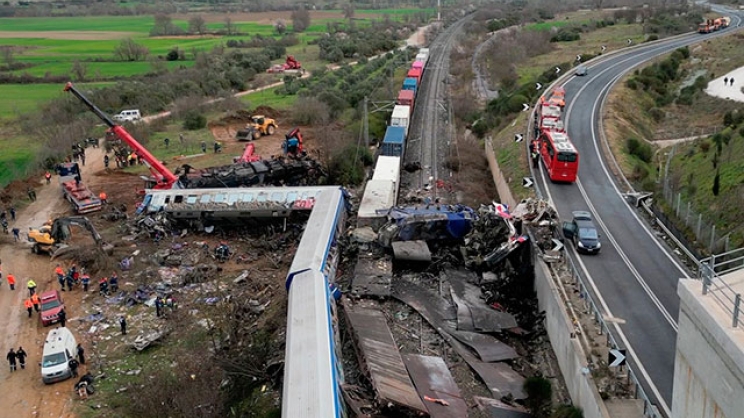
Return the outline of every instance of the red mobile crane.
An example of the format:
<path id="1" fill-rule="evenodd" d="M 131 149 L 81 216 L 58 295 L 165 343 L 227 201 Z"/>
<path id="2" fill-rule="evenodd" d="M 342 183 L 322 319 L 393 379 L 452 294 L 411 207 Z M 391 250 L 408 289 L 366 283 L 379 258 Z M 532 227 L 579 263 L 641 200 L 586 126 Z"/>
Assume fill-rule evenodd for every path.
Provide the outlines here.
<path id="1" fill-rule="evenodd" d="M 63 91 L 69 91 L 78 98 L 109 127 L 109 131 L 112 132 L 134 150 L 136 154 L 140 155 L 150 170 L 155 180 L 155 184 L 154 189 L 167 189 L 178 188 L 178 177 L 174 174 L 126 131 L 124 127 L 113 122 L 112 119 L 91 102 L 91 101 L 75 88 L 71 82 L 68 82 Z"/>

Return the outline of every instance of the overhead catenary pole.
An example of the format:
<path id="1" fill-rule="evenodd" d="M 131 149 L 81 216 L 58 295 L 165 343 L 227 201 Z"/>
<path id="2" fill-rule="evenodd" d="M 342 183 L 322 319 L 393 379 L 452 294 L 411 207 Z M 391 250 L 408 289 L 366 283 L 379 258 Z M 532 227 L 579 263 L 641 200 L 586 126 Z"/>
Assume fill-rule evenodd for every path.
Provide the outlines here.
<path id="1" fill-rule="evenodd" d="M 363 131 L 365 147 L 369 149 L 370 143 L 369 137 L 368 108 L 368 97 L 366 96 L 364 97 L 363 108 L 364 113 L 363 122 Z"/>

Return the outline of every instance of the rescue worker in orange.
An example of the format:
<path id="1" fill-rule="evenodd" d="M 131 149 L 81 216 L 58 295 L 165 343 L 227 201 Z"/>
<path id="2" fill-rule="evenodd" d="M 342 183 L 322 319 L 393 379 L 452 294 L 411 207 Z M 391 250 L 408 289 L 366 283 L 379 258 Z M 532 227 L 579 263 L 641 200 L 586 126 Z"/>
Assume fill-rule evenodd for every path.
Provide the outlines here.
<path id="1" fill-rule="evenodd" d="M 28 317 L 30 318 L 32 315 L 33 305 L 30 299 L 26 299 L 24 303 L 24 305 L 28 312 Z"/>
<path id="2" fill-rule="evenodd" d="M 64 277 L 65 273 L 62 267 L 58 264 L 57 265 L 55 269 L 55 274 L 57 275 L 58 281 L 60 277 Z"/>
<path id="3" fill-rule="evenodd" d="M 40 310 L 40 299 L 38 295 L 39 294 L 34 293 L 36 294 L 32 295 L 30 299 L 33 305 L 36 312 L 39 312 Z"/>
<path id="4" fill-rule="evenodd" d="M 102 204 L 107 204 L 107 194 L 103 191 L 101 191 L 99 195 L 99 199 L 100 199 Z"/>
<path id="5" fill-rule="evenodd" d="M 9 286 L 10 290 L 14 290 L 15 285 L 16 281 L 14 275 L 12 274 L 8 274 L 7 279 Z"/>

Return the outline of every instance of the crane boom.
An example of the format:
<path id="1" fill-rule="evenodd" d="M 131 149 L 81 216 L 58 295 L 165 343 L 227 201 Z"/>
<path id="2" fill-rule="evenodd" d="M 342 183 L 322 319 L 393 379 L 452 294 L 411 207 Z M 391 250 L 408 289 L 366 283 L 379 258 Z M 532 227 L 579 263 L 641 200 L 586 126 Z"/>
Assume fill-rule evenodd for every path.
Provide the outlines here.
<path id="1" fill-rule="evenodd" d="M 63 91 L 69 91 L 79 99 L 110 128 L 113 133 L 133 149 L 145 162 L 156 180 L 156 184 L 155 189 L 170 189 L 175 187 L 178 183 L 178 177 L 156 158 L 143 146 L 130 135 L 123 126 L 117 124 L 80 92 L 75 88 L 71 82 L 68 82 Z"/>

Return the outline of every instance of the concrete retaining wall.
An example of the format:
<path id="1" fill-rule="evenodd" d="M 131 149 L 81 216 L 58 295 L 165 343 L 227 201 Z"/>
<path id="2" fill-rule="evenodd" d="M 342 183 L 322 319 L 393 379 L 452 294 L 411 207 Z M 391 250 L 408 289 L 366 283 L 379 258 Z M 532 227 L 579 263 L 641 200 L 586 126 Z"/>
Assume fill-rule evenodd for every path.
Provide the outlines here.
<path id="1" fill-rule="evenodd" d="M 678 289 L 680 304 L 679 326 L 675 364 L 674 386 L 672 408 L 674 418 L 739 418 L 744 416 L 744 395 L 744 331 L 740 328 L 731 328 L 730 313 L 721 307 L 712 294 L 701 295 L 701 281 L 692 279 L 679 280 Z"/>
<path id="2" fill-rule="evenodd" d="M 539 257 L 535 262 L 535 285 L 540 309 L 546 311 L 546 328 L 553 349 L 555 353 L 563 376 L 574 405 L 582 408 L 585 417 L 600 418 L 609 418 L 610 416 L 597 390 L 597 385 L 590 373 L 583 372 L 587 366 L 586 356 L 578 340 L 574 334 L 574 328 L 562 300 L 545 263 Z"/>
<path id="3" fill-rule="evenodd" d="M 485 142 L 485 153 L 493 179 L 495 185 L 500 199 L 500 203 L 505 203 L 511 208 L 515 208 L 517 203 L 514 198 L 509 187 L 508 181 L 504 178 L 503 174 L 498 165 L 493 147 L 491 138 L 489 136 Z"/>

